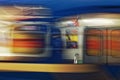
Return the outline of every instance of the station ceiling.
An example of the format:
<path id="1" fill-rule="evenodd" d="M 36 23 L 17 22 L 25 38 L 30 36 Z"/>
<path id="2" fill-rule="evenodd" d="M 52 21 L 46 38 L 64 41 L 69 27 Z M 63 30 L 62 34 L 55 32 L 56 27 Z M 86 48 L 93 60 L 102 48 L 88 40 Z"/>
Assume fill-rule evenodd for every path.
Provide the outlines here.
<path id="1" fill-rule="evenodd" d="M 26 5 L 39 6 L 43 6 L 51 9 L 52 13 L 55 18 L 58 18 L 66 16 L 79 14 L 92 13 L 102 13 L 100 12 L 105 13 L 120 13 L 120 0 L 0 0 L 0 5 L 2 6 L 11 5 L 15 6 L 13 5 Z"/>

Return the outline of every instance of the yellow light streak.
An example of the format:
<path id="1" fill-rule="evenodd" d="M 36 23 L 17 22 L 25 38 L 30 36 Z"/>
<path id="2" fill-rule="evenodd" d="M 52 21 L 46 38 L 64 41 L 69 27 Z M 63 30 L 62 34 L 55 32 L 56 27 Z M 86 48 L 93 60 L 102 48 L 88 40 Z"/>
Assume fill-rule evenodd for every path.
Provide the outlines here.
<path id="1" fill-rule="evenodd" d="M 98 67 L 96 65 L 84 64 L 80 65 L 72 64 L 32 64 L 18 63 L 0 63 L 0 70 L 5 71 L 25 71 L 32 72 L 30 71 L 35 72 L 52 72 L 67 73 L 72 73 L 70 72 L 75 73 L 85 73 L 88 72 L 86 73 L 91 72 L 95 72 L 99 71 Z"/>

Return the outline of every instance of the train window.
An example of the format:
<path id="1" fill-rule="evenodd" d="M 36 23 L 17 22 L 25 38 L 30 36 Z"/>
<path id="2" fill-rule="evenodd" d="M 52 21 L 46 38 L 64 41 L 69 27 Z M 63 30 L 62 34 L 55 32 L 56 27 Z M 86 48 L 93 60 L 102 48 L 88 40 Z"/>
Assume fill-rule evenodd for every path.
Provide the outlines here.
<path id="1" fill-rule="evenodd" d="M 120 57 L 120 52 L 119 54 L 120 50 L 120 36 L 119 38 L 120 34 L 120 30 L 112 30 L 111 33 L 111 41 L 110 39 L 111 43 L 111 55 L 114 57 Z"/>
<path id="2" fill-rule="evenodd" d="M 25 54 L 34 54 L 32 55 L 44 53 L 46 45 L 46 31 L 47 33 L 46 29 L 47 30 L 45 26 L 40 26 L 26 25 L 28 26 L 24 26 L 16 27 L 12 32 L 12 43 L 11 52 L 13 53 L 22 54 L 20 53 Z"/>
<path id="3" fill-rule="evenodd" d="M 101 39 L 102 41 L 101 36 L 101 31 L 96 29 L 89 29 L 85 31 L 85 38 L 86 36 L 85 40 L 86 38 L 85 45 L 85 50 L 87 55 L 92 56 L 97 56 L 101 54 Z"/>

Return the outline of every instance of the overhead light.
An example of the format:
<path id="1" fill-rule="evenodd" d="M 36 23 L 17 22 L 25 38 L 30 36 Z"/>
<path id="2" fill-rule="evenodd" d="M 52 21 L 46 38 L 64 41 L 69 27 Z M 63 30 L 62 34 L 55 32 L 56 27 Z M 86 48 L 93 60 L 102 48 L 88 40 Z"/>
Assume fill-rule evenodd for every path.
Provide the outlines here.
<path id="1" fill-rule="evenodd" d="M 51 16 L 28 16 L 16 15 L 0 15 L 0 19 L 3 20 L 16 20 L 27 19 L 40 18 L 54 18 Z"/>
<path id="2" fill-rule="evenodd" d="M 36 21 L 38 22 L 30 21 L 32 22 L 28 21 L 27 22 L 21 21 L 17 21 L 16 24 L 50 24 L 47 22 L 42 22 Z"/>
<path id="3" fill-rule="evenodd" d="M 39 6 L 20 6 L 14 5 L 15 8 L 20 9 L 50 9 L 45 7 Z"/>
<path id="4" fill-rule="evenodd" d="M 112 19 L 100 18 L 92 18 L 88 19 L 82 19 L 81 22 L 85 24 L 92 25 L 110 25 L 114 24 L 114 23 Z"/>

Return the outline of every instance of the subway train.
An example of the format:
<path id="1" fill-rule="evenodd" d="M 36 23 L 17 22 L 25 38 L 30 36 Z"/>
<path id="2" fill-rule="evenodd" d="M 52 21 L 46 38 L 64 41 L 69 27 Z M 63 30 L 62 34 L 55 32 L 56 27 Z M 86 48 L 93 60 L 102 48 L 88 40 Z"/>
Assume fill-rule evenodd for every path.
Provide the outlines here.
<path id="1" fill-rule="evenodd" d="M 13 79 L 17 77 L 17 79 L 29 79 L 25 77 L 28 73 L 29 74 L 34 77 L 30 79 L 37 79 L 35 80 L 42 79 L 47 80 L 46 76 L 51 80 L 62 80 L 63 78 L 72 80 L 77 79 L 85 79 L 89 80 L 93 79 L 93 77 L 97 76 L 95 80 L 103 80 L 101 79 L 110 80 L 117 78 L 115 77 L 109 73 L 105 73 L 101 70 L 97 72 L 95 71 L 99 68 L 95 66 L 91 66 L 91 64 L 94 65 L 101 65 L 110 64 L 108 65 L 115 64 L 119 64 L 120 57 L 119 50 L 119 35 L 120 33 L 118 24 L 113 24 L 109 23 L 109 20 L 102 18 L 97 17 L 104 14 L 98 13 L 100 14 L 87 14 L 87 16 L 96 15 L 97 15 L 95 19 L 97 21 L 101 21 L 101 23 L 95 23 L 94 20 L 90 19 L 90 21 L 83 18 L 84 19 L 78 19 L 78 15 L 72 16 L 67 17 L 67 20 L 66 18 L 58 19 L 54 25 L 49 23 L 42 24 L 38 23 L 30 23 L 28 24 L 20 22 L 10 26 L 9 35 L 7 33 L 7 37 L 9 36 L 8 42 L 9 50 L 9 57 L 7 53 L 2 59 L 1 57 L 1 62 L 20 63 L 27 63 L 23 65 L 25 65 L 28 67 L 35 64 L 36 63 L 41 65 L 38 68 L 36 64 L 34 67 L 37 68 L 38 73 L 34 72 L 17 72 L 20 70 L 18 69 L 17 68 L 18 71 L 10 73 L 6 72 L 4 74 L 0 73 L 3 77 L 0 77 L 2 80 L 3 78 L 7 80 L 9 79 L 4 77 L 5 75 L 9 76 L 10 79 Z M 74 63 L 74 58 L 77 52 L 78 55 L 79 53 L 79 61 L 76 66 L 76 63 Z M 119 68 L 119 67 L 115 68 L 112 67 L 113 71 L 118 78 L 119 71 L 115 71 L 120 69 Z M 115 20 L 109 19 L 111 20 L 115 23 L 117 21 Z M 39 69 L 40 68 L 44 69 L 43 70 L 39 72 Z M 67 68 L 69 68 L 73 70 L 71 71 L 67 70 Z M 85 15 L 79 15 L 79 17 L 83 17 Z M 105 19 L 108 23 L 104 23 L 104 21 Z M 36 77 L 32 75 L 41 75 Z M 49 70 L 45 72 L 41 72 L 45 70 Z M 117 15 L 115 14 L 109 14 L 110 15 Z M 107 13 L 103 15 L 108 15 Z M 27 68 L 30 70 L 35 70 Z M 103 20 L 103 22 L 102 23 L 101 19 Z M 50 67 L 51 64 L 53 67 Z M 54 69 L 53 69 L 54 66 L 56 68 Z M 12 76 L 15 75 L 15 77 Z M 76 22 L 77 19 L 77 24 Z M 58 64 L 60 65 L 55 65 Z M 83 66 L 84 68 L 81 67 Z M 107 66 L 103 67 L 104 68 Z M 111 65 L 109 68 L 110 69 Z M 90 72 L 88 71 L 91 70 Z M 105 77 L 100 77 L 103 76 Z"/>
<path id="2" fill-rule="evenodd" d="M 99 0 L 101 1 L 93 0 L 68 0 L 70 1 L 64 0 L 7 0 L 0 0 L 0 80 L 65 80 L 69 79 L 70 80 L 119 80 L 120 78 L 119 73 L 120 75 L 120 52 L 119 54 L 120 48 L 120 42 L 119 38 L 120 34 L 120 7 L 119 0 L 114 1 L 112 0 Z"/>
<path id="3" fill-rule="evenodd" d="M 79 55 L 79 62 L 80 64 L 85 63 L 92 63 L 99 64 L 108 63 L 112 64 L 119 63 L 119 56 L 120 58 L 119 49 L 119 24 L 116 24 L 110 23 L 110 20 L 115 23 L 116 21 L 117 20 L 110 19 L 108 20 L 104 17 L 98 18 L 99 16 L 104 15 L 109 15 L 113 16 L 117 14 L 108 14 L 98 13 L 96 14 L 89 14 L 65 17 L 65 18 L 58 19 L 54 25 L 49 23 L 42 24 L 36 23 L 31 23 L 27 24 L 27 22 L 18 22 L 15 24 L 10 26 L 9 34 L 6 36 L 10 38 L 8 39 L 9 53 L 8 51 L 9 56 L 5 56 L 3 61 L 8 61 L 33 62 L 39 62 L 39 63 L 43 62 L 66 63 L 74 63 L 74 57 L 77 52 Z M 94 22 L 95 20 L 84 19 L 77 18 L 86 16 L 90 17 L 91 15 L 95 15 L 97 16 L 93 19 L 106 21 L 107 23 L 102 22 L 97 24 Z"/>
<path id="4" fill-rule="evenodd" d="M 73 57 L 75 54 L 76 53 L 80 54 L 81 57 L 80 58 L 82 63 L 86 63 L 103 64 L 107 64 L 105 63 L 112 64 L 119 64 L 120 59 L 119 48 L 119 24 L 115 22 L 119 22 L 119 20 L 117 19 L 112 19 L 110 16 L 115 16 L 120 14 L 116 14 L 100 13 L 93 13 L 91 14 L 86 14 L 74 16 L 70 16 L 65 18 L 59 19 L 57 23 L 56 23 L 59 27 L 62 33 L 62 37 L 65 42 L 64 43 L 66 47 L 64 50 L 64 52 L 63 54 L 65 59 L 73 59 Z M 70 46 L 74 46 L 75 45 L 77 47 L 67 47 L 69 44 L 67 43 L 74 44 Z M 105 17 L 105 16 L 109 15 L 109 18 L 109 19 Z M 69 39 L 69 40 L 67 39 L 68 37 Z M 95 17 L 90 17 L 93 16 Z M 77 19 L 77 23 L 76 21 Z M 70 39 L 71 37 L 71 41 Z"/>
<path id="5" fill-rule="evenodd" d="M 1 26 L 5 26 L 6 27 L 1 27 L 1 40 L 0 45 L 1 43 L 1 49 L 4 54 L 0 54 L 2 56 L 1 61 L 9 61 L 10 59 L 14 59 L 11 61 L 17 61 L 17 59 L 24 62 L 25 61 L 34 61 L 34 60 L 38 62 L 42 60 L 44 63 L 45 59 L 47 61 L 53 61 L 51 62 L 57 61 L 63 63 L 74 63 L 74 60 L 75 54 L 79 54 L 79 62 L 82 63 L 119 63 L 119 55 L 120 57 L 119 50 L 119 38 L 117 38 L 117 35 L 119 35 L 119 14 L 116 12 L 119 10 L 114 10 L 113 13 L 110 11 L 114 9 L 114 5 L 112 9 L 109 5 L 110 10 L 103 7 L 98 6 L 94 7 L 90 6 L 91 7 L 84 7 L 85 10 L 82 12 L 76 8 L 74 12 L 71 10 L 59 12 L 59 11 L 54 13 L 51 8 L 46 6 L 46 7 L 38 5 L 4 5 L 0 7 L 1 11 L 2 9 L 1 15 L 6 14 L 1 17 Z M 101 11 L 96 12 L 94 8 L 96 8 L 100 10 Z M 85 9 L 91 9 L 91 11 L 86 12 L 88 11 Z M 7 14 L 5 13 L 10 13 L 12 14 Z M 59 60 L 54 60 L 56 59 L 61 59 Z M 97 35 L 92 35 L 95 34 Z"/>
<path id="6" fill-rule="evenodd" d="M 61 36 L 61 30 L 60 32 L 59 28 L 52 26 L 51 28 L 51 24 L 48 22 L 33 22 L 27 23 L 29 22 L 18 21 L 9 26 L 11 28 L 4 28 L 9 30 L 7 31 L 9 32 L 5 32 L 5 35 L 3 34 L 0 35 L 4 36 L 2 39 L 6 39 L 7 44 L 6 42 L 3 47 L 3 45 L 0 46 L 3 48 L 4 48 L 4 55 L 2 52 L 1 56 L 2 58 L 0 60 L 4 62 L 25 62 L 32 63 L 30 62 L 39 63 L 62 63 L 62 56 L 63 44 Z M 1 43 L 5 41 L 2 40 L 1 42 Z"/>

